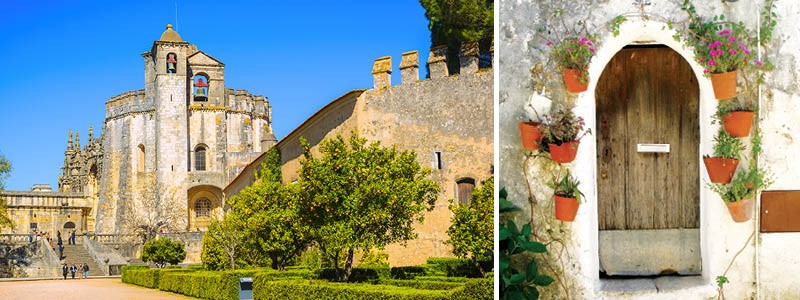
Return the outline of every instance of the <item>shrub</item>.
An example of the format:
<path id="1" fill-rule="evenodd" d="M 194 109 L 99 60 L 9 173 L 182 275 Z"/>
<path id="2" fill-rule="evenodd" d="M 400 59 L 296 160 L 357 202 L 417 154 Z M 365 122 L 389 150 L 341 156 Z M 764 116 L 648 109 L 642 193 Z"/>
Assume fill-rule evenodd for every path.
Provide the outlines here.
<path id="1" fill-rule="evenodd" d="M 389 267 L 388 254 L 378 249 L 372 249 L 364 253 L 359 262 L 360 267 L 372 266 L 376 266 Z"/>
<path id="2" fill-rule="evenodd" d="M 428 300 L 451 299 L 448 291 L 436 290 L 421 290 L 389 285 L 379 285 L 344 283 L 333 283 L 324 281 L 298 280 L 260 281 L 256 280 L 254 284 L 254 299 L 284 299 L 288 300 L 299 299 L 315 299 L 320 300 L 337 299 L 370 300 L 379 299 L 402 300 Z"/>
<path id="3" fill-rule="evenodd" d="M 186 253 L 182 243 L 166 238 L 157 238 L 147 241 L 143 246 L 141 259 L 146 262 L 153 262 L 160 267 L 163 268 L 167 263 L 172 264 L 177 264 L 184 260 L 186 256 Z"/>
<path id="4" fill-rule="evenodd" d="M 438 258 L 434 257 L 427 260 L 427 264 L 435 265 L 434 268 L 439 271 L 450 277 L 459 277 L 482 278 L 483 276 L 480 269 L 491 270 L 493 265 L 493 261 L 479 261 L 480 268 L 467 259 L 453 258 Z"/>
<path id="5" fill-rule="evenodd" d="M 404 267 L 392 267 L 390 272 L 391 278 L 396 279 L 413 279 L 418 276 L 428 275 L 428 268 L 420 266 L 408 266 Z"/>
<path id="6" fill-rule="evenodd" d="M 450 295 L 450 299 L 493 299 L 494 295 L 494 280 L 487 278 L 480 279 L 471 280 L 464 284 L 463 286 L 452 291 Z"/>
<path id="7" fill-rule="evenodd" d="M 347 282 L 370 282 L 374 283 L 382 279 L 390 279 L 390 270 L 388 267 L 372 266 L 361 267 L 353 268 Z M 336 281 L 336 270 L 332 268 L 319 269 L 317 278 L 332 281 Z"/>
<path id="8" fill-rule="evenodd" d="M 380 284 L 390 285 L 402 287 L 408 287 L 416 289 L 427 290 L 449 290 L 461 287 L 465 284 L 462 282 L 430 281 L 420 280 L 402 280 L 390 279 L 388 280 L 381 280 Z"/>
<path id="9" fill-rule="evenodd" d="M 419 280 L 428 281 L 455 282 L 462 283 L 469 281 L 474 279 L 463 277 L 458 277 L 436 276 L 417 276 L 415 279 Z"/>
<path id="10" fill-rule="evenodd" d="M 161 269 L 152 269 L 146 266 L 123 266 L 121 278 L 123 283 L 128 283 L 146 287 L 151 288 L 158 288 L 159 277 Z"/>

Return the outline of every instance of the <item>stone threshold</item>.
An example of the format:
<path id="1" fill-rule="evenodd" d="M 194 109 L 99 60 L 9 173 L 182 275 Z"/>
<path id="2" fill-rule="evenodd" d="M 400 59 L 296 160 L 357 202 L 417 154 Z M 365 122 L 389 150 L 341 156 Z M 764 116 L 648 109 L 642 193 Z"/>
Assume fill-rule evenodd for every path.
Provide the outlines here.
<path id="1" fill-rule="evenodd" d="M 601 286 L 600 290 L 600 294 L 604 296 L 609 296 L 613 295 L 620 296 L 640 296 L 649 295 L 668 294 L 678 292 L 686 292 L 695 291 L 699 294 L 705 294 L 709 291 L 715 291 L 714 286 L 705 282 L 701 276 L 659 276 L 661 277 L 645 278 L 621 279 L 600 279 Z"/>

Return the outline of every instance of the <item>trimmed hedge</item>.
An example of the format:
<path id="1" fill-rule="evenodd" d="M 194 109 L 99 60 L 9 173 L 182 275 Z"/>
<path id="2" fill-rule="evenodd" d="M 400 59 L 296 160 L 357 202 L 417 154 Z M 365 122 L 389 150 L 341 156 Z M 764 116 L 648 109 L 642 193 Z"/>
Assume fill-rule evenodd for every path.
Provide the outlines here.
<path id="1" fill-rule="evenodd" d="M 470 280 L 460 288 L 454 290 L 451 295 L 451 299 L 481 299 L 490 300 L 494 298 L 494 283 L 493 279 L 483 278 L 479 279 Z"/>
<path id="2" fill-rule="evenodd" d="M 379 266 L 371 266 L 367 267 L 359 267 L 353 268 L 347 282 L 365 282 L 376 283 L 381 280 L 391 278 L 390 272 L 390 268 Z M 318 270 L 317 278 L 335 282 L 336 277 L 335 268 L 326 268 Z M 343 273 L 344 269 L 341 270 Z"/>
<path id="3" fill-rule="evenodd" d="M 432 257 L 427 260 L 427 263 L 435 266 L 434 268 L 442 272 L 447 276 L 452 277 L 458 277 L 481 278 L 482 276 L 478 267 L 475 266 L 470 260 L 458 258 L 454 258 Z M 490 261 L 482 261 L 478 262 L 485 272 L 493 271 L 493 261 L 489 260 Z"/>
<path id="4" fill-rule="evenodd" d="M 162 269 L 152 269 L 146 266 L 123 266 L 121 278 L 123 283 L 129 283 L 146 287 L 151 288 L 158 288 L 159 276 Z"/>
<path id="5" fill-rule="evenodd" d="M 391 279 L 389 280 L 382 280 L 380 284 L 390 285 L 402 287 L 408 287 L 416 289 L 427 290 L 449 290 L 461 287 L 465 284 L 462 282 L 430 281 L 420 280 L 403 280 Z"/>
<path id="6" fill-rule="evenodd" d="M 288 300 L 301 299 L 334 300 L 344 299 L 363 300 L 385 299 L 394 300 L 437 300 L 452 299 L 447 291 L 422 290 L 386 285 L 357 284 L 349 283 L 333 283 L 317 280 L 280 280 L 278 281 L 255 281 L 254 286 L 254 299 L 265 300 Z"/>

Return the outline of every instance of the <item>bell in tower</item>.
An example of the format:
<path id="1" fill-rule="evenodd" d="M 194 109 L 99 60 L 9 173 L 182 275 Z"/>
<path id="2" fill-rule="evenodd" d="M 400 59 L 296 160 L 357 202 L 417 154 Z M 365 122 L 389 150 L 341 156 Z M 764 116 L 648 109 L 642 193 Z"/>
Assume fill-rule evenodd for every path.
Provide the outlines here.
<path id="1" fill-rule="evenodd" d="M 203 77 L 201 77 L 194 83 L 195 91 L 194 100 L 197 101 L 207 101 L 208 97 L 208 85 L 203 79 Z"/>
<path id="2" fill-rule="evenodd" d="M 177 62 L 176 59 L 176 55 L 173 53 L 169 53 L 167 56 L 167 72 L 168 74 L 172 74 L 176 73 L 176 66 Z"/>

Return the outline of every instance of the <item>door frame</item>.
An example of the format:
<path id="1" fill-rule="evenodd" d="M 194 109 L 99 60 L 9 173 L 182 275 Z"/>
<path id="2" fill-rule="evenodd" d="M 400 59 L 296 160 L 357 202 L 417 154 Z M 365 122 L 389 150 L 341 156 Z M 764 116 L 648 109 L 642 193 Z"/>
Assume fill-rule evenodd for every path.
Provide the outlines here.
<path id="1" fill-rule="evenodd" d="M 672 36 L 676 33 L 662 22 L 639 20 L 630 20 L 620 25 L 620 34 L 616 37 L 609 33 L 601 39 L 602 43 L 589 66 L 589 85 L 587 91 L 579 94 L 576 99 L 575 114 L 585 118 L 586 127 L 595 132 L 597 123 L 595 91 L 597 81 L 611 59 L 625 46 L 650 44 L 667 46 L 678 53 L 682 58 L 688 62 L 697 80 L 699 89 L 698 109 L 699 127 L 698 176 L 700 180 L 699 199 L 699 214 L 701 265 L 701 273 L 704 283 L 709 284 L 713 282 L 715 276 L 722 272 L 725 263 L 722 255 L 711 257 L 710 253 L 724 253 L 724 246 L 710 242 L 707 238 L 719 233 L 720 229 L 714 229 L 727 226 L 731 230 L 739 230 L 730 227 L 726 208 L 718 196 L 704 185 L 707 180 L 702 161 L 702 154 L 711 153 L 713 142 L 713 135 L 720 126 L 710 124 L 718 102 L 714 96 L 711 81 L 703 76 L 703 68 L 696 62 L 691 48 L 675 41 Z M 599 275 L 599 235 L 597 195 L 598 178 L 597 159 L 597 142 L 595 136 L 590 136 L 582 141 L 574 166 L 574 172 L 579 181 L 583 183 L 580 188 L 589 199 L 582 205 L 573 227 L 575 231 L 574 239 L 582 251 L 573 252 L 581 263 L 580 276 L 593 283 L 593 291 L 598 292 L 601 286 Z"/>

